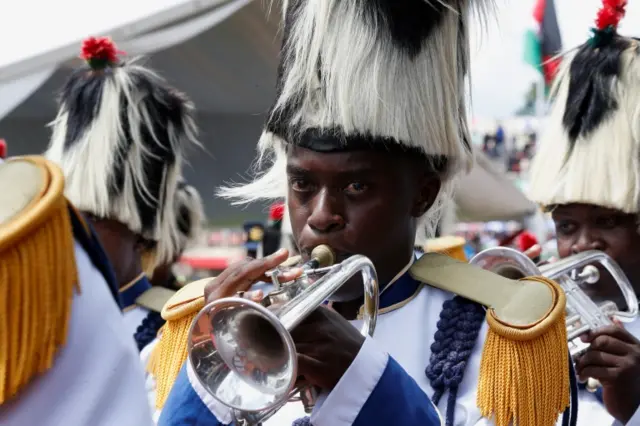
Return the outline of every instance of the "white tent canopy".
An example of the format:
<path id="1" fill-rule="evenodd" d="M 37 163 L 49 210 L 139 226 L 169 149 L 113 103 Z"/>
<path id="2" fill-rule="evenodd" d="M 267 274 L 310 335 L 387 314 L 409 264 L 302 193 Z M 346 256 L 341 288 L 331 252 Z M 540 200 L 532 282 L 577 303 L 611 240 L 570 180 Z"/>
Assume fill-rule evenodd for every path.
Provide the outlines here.
<path id="1" fill-rule="evenodd" d="M 0 14 L 4 19 L 2 31 L 20 42 L 0 43 L 0 137 L 6 137 L 10 155 L 42 152 L 49 134 L 45 126 L 55 115 L 54 94 L 68 76 L 68 68 L 77 65 L 80 42 L 87 36 L 110 35 L 127 55 L 149 55 L 152 66 L 193 100 L 200 114 L 201 139 L 206 149 L 206 155 L 191 156 L 186 176 L 202 193 L 208 215 L 235 221 L 253 218 L 264 212 L 262 205 L 242 211 L 212 197 L 213 188 L 229 180 L 238 180 L 238 174 L 246 170 L 254 155 L 256 142 L 263 124 L 263 115 L 274 99 L 279 47 L 279 10 L 267 14 L 267 2 L 260 0 L 111 0 L 104 10 L 89 9 L 81 0 L 59 0 L 55 2 L 41 2 L 37 16 L 32 13 L 33 4 L 27 0 L 21 2 L 0 2 Z M 500 173 L 492 169 L 484 157 L 480 155 L 478 164 L 462 184 L 456 202 L 464 219 L 493 220 L 521 218 L 534 211 L 535 207 Z"/>
<path id="2" fill-rule="evenodd" d="M 0 13 L 3 18 L 3 33 L 11 35 L 13 41 L 0 44 L 0 120 L 36 91 L 61 65 L 77 56 L 79 43 L 88 35 L 110 35 L 122 50 L 131 55 L 148 54 L 182 43 L 218 24 L 248 4 L 252 0 L 110 0 L 104 9 L 89 9 L 85 0 L 61 0 L 53 2 L 42 2 L 38 6 L 38 14 L 33 14 L 33 5 L 28 2 L 2 2 Z M 37 33 L 33 32 L 34 27 L 38 29 Z"/>

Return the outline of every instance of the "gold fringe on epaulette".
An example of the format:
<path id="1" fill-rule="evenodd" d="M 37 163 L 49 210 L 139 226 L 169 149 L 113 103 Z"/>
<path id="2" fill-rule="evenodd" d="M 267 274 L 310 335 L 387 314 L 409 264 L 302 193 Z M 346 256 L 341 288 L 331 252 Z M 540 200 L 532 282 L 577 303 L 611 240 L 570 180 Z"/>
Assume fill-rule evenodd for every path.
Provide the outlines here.
<path id="1" fill-rule="evenodd" d="M 58 348 L 65 344 L 67 335 L 74 289 L 77 289 L 78 278 L 75 261 L 74 242 L 67 202 L 63 195 L 64 179 L 61 170 L 37 156 L 17 160 L 34 162 L 42 168 L 45 179 L 41 193 L 23 212 L 0 227 L 0 405 L 15 396 L 39 374 L 46 372 L 53 364 Z"/>
<path id="2" fill-rule="evenodd" d="M 494 420 L 496 426 L 554 426 L 560 414 L 570 405 L 570 393 L 567 336 L 565 321 L 566 298 L 564 293 L 558 284 L 543 277 L 527 277 L 526 280 L 544 283 L 551 288 L 554 296 L 553 306 L 546 317 L 537 323 L 520 327 L 507 324 L 499 320 L 492 309 L 487 310 L 487 319 L 489 329 L 483 352 L 481 363 L 477 402 L 483 416 Z"/>
<path id="3" fill-rule="evenodd" d="M 162 315 L 167 321 L 160 331 L 160 339 L 150 358 L 147 367 L 148 372 L 154 376 L 156 381 L 156 408 L 162 409 L 177 377 L 188 356 L 187 349 L 189 331 L 194 319 L 204 304 L 204 296 L 173 310 L 170 317 L 165 317 L 165 311 Z"/>
<path id="4" fill-rule="evenodd" d="M 188 356 L 187 349 L 188 333 L 196 314 L 173 321 L 169 321 L 163 326 L 159 342 L 150 359 L 154 361 L 148 365 L 149 372 L 155 377 L 156 383 L 156 408 L 162 409 L 177 377 Z"/>

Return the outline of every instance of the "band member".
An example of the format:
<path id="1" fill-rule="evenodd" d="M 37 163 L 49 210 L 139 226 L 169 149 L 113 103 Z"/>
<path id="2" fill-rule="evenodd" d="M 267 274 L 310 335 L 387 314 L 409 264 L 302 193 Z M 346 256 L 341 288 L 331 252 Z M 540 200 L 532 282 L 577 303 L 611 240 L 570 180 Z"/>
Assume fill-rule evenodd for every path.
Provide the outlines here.
<path id="1" fill-rule="evenodd" d="M 174 256 L 170 261 L 156 267 L 147 289 L 134 300 L 134 304 L 125 313 L 125 321 L 135 329 L 134 337 L 140 351 L 155 339 L 159 330 L 165 323 L 160 314 L 163 306 L 175 292 L 177 286 L 175 277 L 171 271 L 172 266 L 177 262 L 180 256 L 190 243 L 191 245 L 200 233 L 204 212 L 200 197 L 196 189 L 180 180 L 177 187 L 175 204 L 177 211 L 176 217 L 179 233 L 179 246 Z M 158 286 L 157 282 L 163 283 Z"/>
<path id="2" fill-rule="evenodd" d="M 3 308 L 0 317 L 0 422 L 4 426 L 45 425 L 110 425 L 153 426 L 150 410 L 146 410 L 146 396 L 143 384 L 144 377 L 138 353 L 122 319 L 114 274 L 91 225 L 64 197 L 64 175 L 57 166 L 41 157 L 21 157 L 0 164 L 0 184 L 2 188 L 0 207 L 0 300 Z"/>
<path id="3" fill-rule="evenodd" d="M 531 168 L 530 197 L 552 213 L 556 229 L 558 253 L 562 258 L 588 250 L 602 250 L 612 257 L 622 268 L 638 295 L 640 288 L 640 263 L 637 259 L 640 251 L 640 238 L 638 224 L 640 209 L 640 140 L 639 125 L 640 99 L 637 95 L 640 85 L 638 77 L 640 54 L 638 39 L 622 36 L 616 31 L 619 20 L 623 17 L 626 1 L 606 0 L 598 14 L 592 37 L 565 58 L 555 85 L 555 102 Z M 575 365 L 580 379 L 595 378 L 604 385 L 594 394 L 582 392 L 579 416 L 581 424 L 611 425 L 614 418 L 622 424 L 640 425 L 640 344 L 640 320 L 620 326 L 605 327 L 590 334 L 586 339 L 592 345 Z M 599 282 L 584 289 L 597 302 L 612 300 L 622 309 L 626 309 L 626 303 L 618 287 L 608 274 L 603 273 Z M 611 416 L 607 415 L 596 398 L 600 400 Z"/>
<path id="4" fill-rule="evenodd" d="M 270 169 L 247 185 L 222 189 L 221 195 L 240 203 L 286 197 L 294 240 L 304 260 L 308 260 L 314 247 L 324 243 L 335 249 L 338 262 L 358 253 L 373 260 L 382 291 L 374 338 L 364 338 L 353 325 L 362 318 L 363 285 L 358 277 L 345 283 L 332 298 L 332 308 L 320 307 L 291 332 L 298 352 L 298 373 L 305 381 L 324 390 L 310 418 L 305 418 L 301 405 L 288 405 L 264 424 L 363 425 L 506 425 L 552 426 L 569 405 L 569 368 L 564 317 L 564 295 L 555 283 L 539 280 L 522 285 L 438 253 L 427 253 L 417 260 L 414 250 L 417 232 L 433 233 L 443 205 L 450 197 L 454 179 L 469 169 L 474 162 L 464 103 L 464 83 L 468 68 L 468 20 L 473 6 L 487 7 L 487 2 L 451 1 L 447 2 L 405 1 L 401 8 L 393 1 L 296 1 L 285 2 L 285 28 L 277 97 L 259 143 L 260 157 L 273 159 Z M 286 249 L 261 259 L 241 261 L 225 270 L 200 291 L 200 301 L 187 286 L 164 308 L 172 314 L 176 332 L 204 305 L 203 291 L 208 302 L 247 291 L 257 282 L 265 280 L 265 272 L 288 260 Z M 179 372 L 167 399 L 163 402 L 159 425 L 217 425 L 234 423 L 234 413 L 210 396 L 189 363 Z M 454 294 L 450 290 L 494 308 L 499 298 L 515 288 L 543 289 L 545 310 L 520 321 L 522 329 L 496 319 L 489 309 L 486 323 L 484 306 Z M 531 303 L 514 302 L 514 311 L 531 313 Z M 283 274 L 282 283 L 295 278 L 301 271 L 294 268 Z"/>
<path id="5" fill-rule="evenodd" d="M 197 142 L 193 106 L 186 98 L 155 73 L 133 61 L 122 60 L 116 47 L 109 38 L 89 38 L 83 43 L 81 56 L 86 62 L 85 66 L 74 71 L 61 91 L 58 114 L 52 124 L 53 130 L 49 147 L 45 155 L 61 167 L 66 179 L 65 194 L 74 205 L 87 216 L 96 230 L 114 269 L 124 310 L 135 308 L 137 298 L 151 287 L 147 274 L 157 266 L 173 259 L 179 250 L 180 238 L 175 197 L 186 147 Z M 130 335 L 134 334 L 141 322 L 133 321 Z"/>
<path id="6" fill-rule="evenodd" d="M 158 342 L 157 335 L 165 321 L 161 315 L 162 308 L 179 287 L 171 270 L 172 266 L 176 263 L 186 248 L 194 244 L 201 233 L 204 216 L 204 210 L 201 198 L 196 189 L 181 180 L 178 184 L 176 195 L 176 202 L 178 226 L 180 234 L 180 242 L 178 251 L 171 261 L 156 267 L 151 281 L 153 286 L 143 293 L 137 301 L 138 306 L 125 314 L 125 318 L 137 315 L 137 319 L 131 318 L 131 324 L 138 324 L 134 337 L 140 351 L 140 356 L 145 369 L 151 364 L 153 351 Z M 154 374 L 147 374 L 146 385 L 151 410 L 155 413 L 156 383 Z"/>
<path id="7" fill-rule="evenodd" d="M 157 266 L 152 275 L 151 280 L 152 285 L 168 288 L 174 290 L 178 290 L 182 285 L 173 273 L 172 268 L 186 249 L 195 244 L 202 231 L 202 227 L 205 216 L 202 200 L 198 192 L 193 186 L 189 185 L 184 181 L 179 181 L 176 195 L 177 199 L 176 206 L 178 210 L 177 221 L 178 219 L 179 241 L 178 250 L 174 258 L 164 264 Z"/>

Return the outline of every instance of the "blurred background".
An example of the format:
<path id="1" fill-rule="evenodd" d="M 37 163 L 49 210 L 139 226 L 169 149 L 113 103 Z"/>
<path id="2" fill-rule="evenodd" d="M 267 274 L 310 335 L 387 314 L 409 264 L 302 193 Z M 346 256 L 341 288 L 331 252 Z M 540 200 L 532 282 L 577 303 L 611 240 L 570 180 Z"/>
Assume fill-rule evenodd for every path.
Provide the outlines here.
<path id="1" fill-rule="evenodd" d="M 206 208 L 207 230 L 199 246 L 186 253 L 194 268 L 216 269 L 249 250 L 263 250 L 262 243 L 249 237 L 250 230 L 260 228 L 253 236 L 262 238 L 269 226 L 286 229 L 267 204 L 238 208 L 214 197 L 214 189 L 222 183 L 247 180 L 266 113 L 274 97 L 280 39 L 278 6 L 263 0 L 113 0 L 96 8 L 78 0 L 43 2 L 27 0 L 0 4 L 3 23 L 0 47 L 0 135 L 8 155 L 39 154 L 45 149 L 50 134 L 46 124 L 54 118 L 56 93 L 73 67 L 79 65 L 78 49 L 85 36 L 109 35 L 127 55 L 139 55 L 178 88 L 188 94 L 196 105 L 203 149 L 189 152 L 186 179 L 200 191 Z M 547 91 L 556 65 L 555 56 L 582 43 L 588 37 L 600 0 L 497 0 L 498 16 L 474 27 L 472 43 L 472 78 L 470 82 L 470 121 L 479 158 L 474 170 L 465 178 L 440 227 L 439 236 L 462 236 L 468 254 L 495 245 L 518 245 L 525 230 L 554 252 L 552 223 L 526 197 L 528 165 L 545 120 Z M 630 3 L 619 32 L 626 34 L 640 23 L 640 4 Z"/>

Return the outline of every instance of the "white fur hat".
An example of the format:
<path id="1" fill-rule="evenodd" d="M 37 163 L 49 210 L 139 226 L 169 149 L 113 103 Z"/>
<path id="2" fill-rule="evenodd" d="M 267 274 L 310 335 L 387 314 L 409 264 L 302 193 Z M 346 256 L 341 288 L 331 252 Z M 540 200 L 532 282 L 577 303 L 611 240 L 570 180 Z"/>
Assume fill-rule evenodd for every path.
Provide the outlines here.
<path id="1" fill-rule="evenodd" d="M 616 32 L 617 23 L 624 14 L 625 0 L 605 0 L 597 19 L 593 37 L 564 58 L 552 92 L 555 98 L 548 122 L 538 143 L 537 153 L 531 167 L 529 195 L 531 199 L 546 208 L 561 204 L 576 203 L 591 204 L 615 209 L 629 213 L 638 213 L 640 209 L 640 43 L 637 39 L 620 36 Z"/>
<path id="2" fill-rule="evenodd" d="M 174 202 L 178 179 L 181 174 L 184 152 L 188 144 L 197 144 L 193 105 L 180 93 L 154 72 L 134 62 L 123 62 L 118 59 L 114 44 L 107 38 L 90 38 L 84 42 L 82 54 L 88 65 L 74 71 L 63 88 L 60 96 L 58 113 L 52 124 L 53 131 L 46 157 L 62 167 L 66 180 L 66 196 L 75 206 L 98 217 L 117 220 L 146 240 L 157 243 L 155 250 L 158 262 L 169 261 L 178 249 L 179 233 Z"/>
<path id="3" fill-rule="evenodd" d="M 444 184 L 441 199 L 447 192 L 448 184 L 458 173 L 470 170 L 473 156 L 466 114 L 465 95 L 465 80 L 469 67 L 469 16 L 476 5 L 482 13 L 491 4 L 491 0 L 330 0 L 287 0 L 283 7 L 284 35 L 277 87 L 277 97 L 269 113 L 266 125 L 258 144 L 259 160 L 271 160 L 271 167 L 250 184 L 221 189 L 220 194 L 240 204 L 260 200 L 282 198 L 286 193 L 286 151 L 288 146 L 296 145 L 322 152 L 363 149 L 399 150 L 425 156 L 425 167 L 433 167 L 442 177 Z"/>

